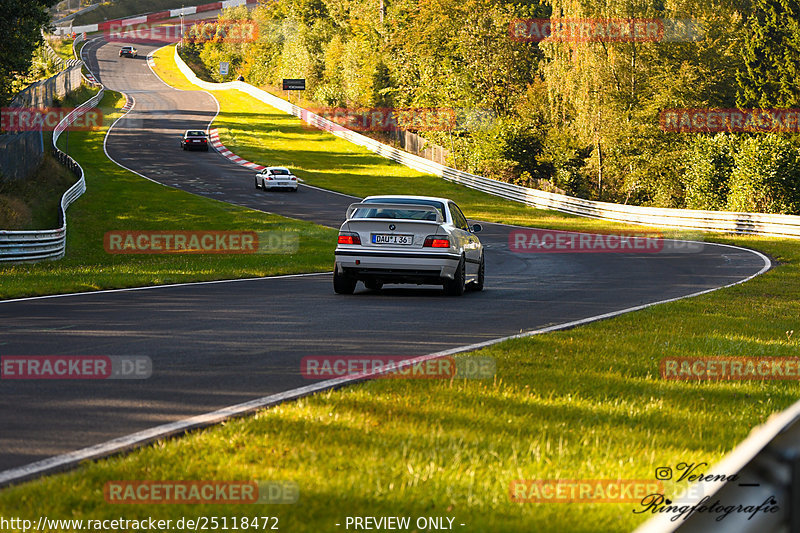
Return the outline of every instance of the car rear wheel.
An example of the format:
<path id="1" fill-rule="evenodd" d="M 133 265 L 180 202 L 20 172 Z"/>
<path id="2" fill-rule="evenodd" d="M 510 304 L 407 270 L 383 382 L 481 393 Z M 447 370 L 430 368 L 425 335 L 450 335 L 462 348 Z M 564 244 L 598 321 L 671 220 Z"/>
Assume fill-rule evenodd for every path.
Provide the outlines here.
<path id="1" fill-rule="evenodd" d="M 445 279 L 443 285 L 445 295 L 454 296 L 461 296 L 465 291 L 465 258 L 462 256 L 452 280 Z"/>
<path id="2" fill-rule="evenodd" d="M 383 282 L 378 280 L 368 280 L 370 281 L 365 281 L 364 284 L 365 285 L 367 289 L 371 290 L 376 291 L 380 290 L 383 286 Z"/>
<path id="3" fill-rule="evenodd" d="M 481 256 L 478 272 L 477 279 L 471 283 L 469 289 L 476 291 L 482 291 L 484 287 L 485 269 L 485 260 L 483 254 Z"/>
<path id="4" fill-rule="evenodd" d="M 356 279 L 344 273 L 340 273 L 338 267 L 334 271 L 333 281 L 335 294 L 353 294 L 357 283 Z"/>
<path id="5" fill-rule="evenodd" d="M 256 178 L 255 181 L 255 188 L 258 189 L 260 188 L 259 181 L 258 183 L 258 178 Z"/>

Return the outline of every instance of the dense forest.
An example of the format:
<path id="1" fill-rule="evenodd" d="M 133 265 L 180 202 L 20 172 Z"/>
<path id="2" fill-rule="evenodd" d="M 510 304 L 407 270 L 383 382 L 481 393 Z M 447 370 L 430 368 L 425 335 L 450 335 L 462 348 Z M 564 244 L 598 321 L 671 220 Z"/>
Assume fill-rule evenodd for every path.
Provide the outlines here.
<path id="1" fill-rule="evenodd" d="M 228 80 L 240 74 L 253 84 L 275 86 L 282 78 L 306 78 L 306 98 L 328 108 L 442 108 L 456 110 L 459 118 L 452 126 L 419 133 L 450 151 L 448 164 L 477 174 L 585 198 L 652 206 L 800 214 L 800 138 L 796 119 L 746 122 L 744 127 L 705 127 L 688 118 L 676 128 L 663 125 L 667 110 L 800 109 L 800 0 L 551 0 L 515 2 L 496 0 L 277 0 L 251 11 L 234 7 L 220 16 L 224 21 L 249 20 L 258 27 L 257 39 L 225 39 L 222 31 L 213 39 L 189 39 L 184 54 L 206 66 L 209 74 L 222 81 L 216 65 L 223 60 L 232 64 Z M 601 21 L 635 21 L 658 24 L 653 38 L 610 38 Z M 557 33 L 566 21 L 596 21 L 588 34 Z M 540 37 L 541 19 L 553 21 L 550 37 Z"/>
<path id="2" fill-rule="evenodd" d="M 54 4 L 57 0 L 0 0 L 0 11 L 3 15 L 0 19 L 0 107 L 8 105 L 13 94 L 29 83 L 45 73 L 47 60 L 41 47 L 42 42 L 41 29 L 49 26 L 49 17 L 47 9 Z M 30 69 L 33 63 L 35 69 Z"/>

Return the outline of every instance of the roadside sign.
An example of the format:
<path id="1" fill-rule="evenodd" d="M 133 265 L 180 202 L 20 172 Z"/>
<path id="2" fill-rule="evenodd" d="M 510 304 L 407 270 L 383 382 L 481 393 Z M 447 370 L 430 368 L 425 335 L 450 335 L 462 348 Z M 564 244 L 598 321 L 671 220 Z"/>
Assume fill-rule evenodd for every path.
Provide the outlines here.
<path id="1" fill-rule="evenodd" d="M 306 79 L 283 79 L 283 91 L 302 90 L 306 89 Z"/>
<path id="2" fill-rule="evenodd" d="M 219 71 L 221 76 L 225 76 L 228 75 L 229 69 L 229 63 L 227 62 L 220 62 Z"/>

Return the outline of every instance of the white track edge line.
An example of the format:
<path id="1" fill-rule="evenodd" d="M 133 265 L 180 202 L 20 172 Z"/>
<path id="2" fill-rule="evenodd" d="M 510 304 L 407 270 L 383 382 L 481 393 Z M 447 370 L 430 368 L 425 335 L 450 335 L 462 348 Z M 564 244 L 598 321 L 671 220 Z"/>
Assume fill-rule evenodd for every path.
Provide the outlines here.
<path id="1" fill-rule="evenodd" d="M 332 274 L 332 271 L 323 272 L 292 274 L 278 275 L 248 278 L 242 278 L 175 283 L 169 284 L 99 290 L 38 296 L 17 298 L 16 299 L 0 300 L 0 305 L 8 303 L 40 300 L 47 299 L 60 298 L 101 294 L 150 290 L 180 287 L 231 283 L 302 277 L 320 276 L 321 275 Z"/>
<path id="2" fill-rule="evenodd" d="M 356 382 L 379 375 L 384 372 L 374 372 L 354 377 L 345 377 L 329 380 L 252 400 L 186 419 L 158 426 L 92 446 L 0 472 L 0 487 L 27 480 L 37 476 L 72 468 L 84 461 L 97 459 L 145 445 L 158 439 L 213 425 L 222 421 L 249 413 L 280 402 L 296 399 L 317 392 Z M 724 245 L 754 253 L 764 261 L 764 265 L 760 271 L 741 280 L 725 285 L 674 298 L 649 303 L 603 314 L 473 344 L 458 347 L 406 360 L 401 364 L 405 365 L 487 347 L 508 340 L 522 338 L 574 327 L 659 305 L 699 296 L 744 283 L 768 271 L 772 266 L 770 259 L 760 252 L 730 245 Z"/>
<path id="3" fill-rule="evenodd" d="M 239 416 L 279 402 L 297 398 L 327 389 L 373 377 L 381 373 L 372 373 L 360 376 L 340 378 L 264 397 L 179 421 L 162 425 L 92 446 L 5 471 L 0 472 L 0 487 L 46 473 L 73 467 L 83 461 L 97 459 L 179 433 L 212 425 L 232 417 Z M 648 308 L 657 305 L 673 302 L 706 294 L 745 283 L 769 270 L 772 266 L 771 260 L 761 252 L 729 244 L 709 243 L 754 253 L 763 260 L 764 265 L 760 271 L 744 279 L 725 285 L 674 298 L 658 301 L 556 325 L 438 352 L 405 361 L 403 365 L 487 347 L 508 340 L 522 338 L 574 327 Z M 116 292 L 168 287 L 157 286 L 105 291 L 95 291 L 84 294 L 97 294 L 101 292 Z M 227 280 L 192 283 L 197 284 L 220 283 L 245 280 Z M 128 113 L 124 114 L 114 122 L 107 132 L 104 143 L 114 125 Z M 29 299 L 51 298 L 71 295 L 53 295 L 44 297 L 35 297 Z M 284 275 L 279 277 L 295 277 L 321 274 Z M 125 167 L 108 157 L 124 169 Z"/>

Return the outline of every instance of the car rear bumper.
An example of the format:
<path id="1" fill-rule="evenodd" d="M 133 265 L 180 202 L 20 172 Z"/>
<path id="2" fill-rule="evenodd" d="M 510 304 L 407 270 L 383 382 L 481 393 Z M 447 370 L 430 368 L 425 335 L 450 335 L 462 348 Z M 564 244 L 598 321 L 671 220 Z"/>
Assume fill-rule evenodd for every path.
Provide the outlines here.
<path id="1" fill-rule="evenodd" d="M 287 181 L 279 180 L 263 180 L 262 183 L 266 189 L 297 189 L 298 185 L 298 181 L 286 180 Z"/>
<path id="2" fill-rule="evenodd" d="M 445 279 L 453 279 L 461 257 L 457 254 L 445 252 L 434 252 L 372 251 L 337 249 L 335 253 L 336 259 L 336 267 L 339 271 L 350 275 L 361 281 L 370 280 L 378 280 L 388 283 L 421 283 L 440 284 Z"/>

